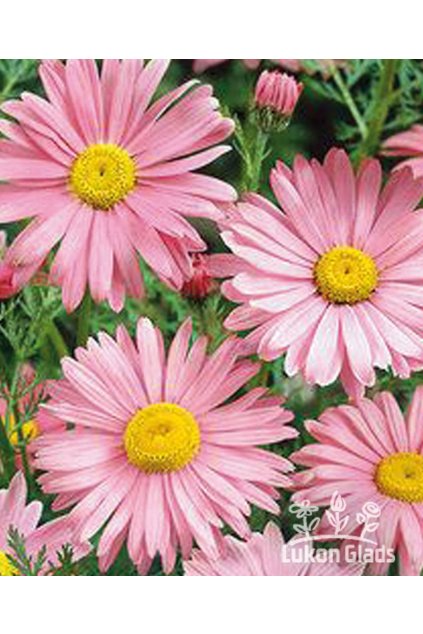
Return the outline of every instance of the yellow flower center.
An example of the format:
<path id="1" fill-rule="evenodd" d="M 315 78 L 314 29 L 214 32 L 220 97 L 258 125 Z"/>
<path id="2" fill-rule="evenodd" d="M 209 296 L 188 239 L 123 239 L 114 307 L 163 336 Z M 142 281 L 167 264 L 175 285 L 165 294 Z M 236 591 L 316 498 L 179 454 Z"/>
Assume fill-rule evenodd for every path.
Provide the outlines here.
<path id="1" fill-rule="evenodd" d="M 423 503 L 423 455 L 409 452 L 403 452 L 387 456 L 378 465 L 375 476 L 375 482 L 380 492 L 392 498 L 411 503 Z"/>
<path id="2" fill-rule="evenodd" d="M 134 189 L 136 182 L 136 164 L 127 151 L 113 144 L 95 144 L 86 148 L 75 160 L 71 169 L 69 185 L 72 191 L 78 198 L 95 209 L 109 210 L 117 203 L 124 199 L 126 195 Z"/>
<path id="3" fill-rule="evenodd" d="M 167 403 L 159 403 L 150 405 L 139 410 L 129 422 L 124 433 L 124 444 L 129 462 L 136 466 L 141 470 L 147 473 L 162 473 L 180 470 L 190 462 L 198 452 L 200 445 L 200 429 L 195 419 L 191 413 L 178 405 Z"/>
<path id="4" fill-rule="evenodd" d="M 33 420 L 26 421 L 21 427 L 22 434 L 24 439 L 29 442 L 37 438 L 40 434 L 40 430 L 36 420 L 32 419 Z M 13 415 L 9 415 L 9 426 L 8 437 L 10 442 L 13 446 L 17 446 L 20 440 L 18 431 L 15 419 Z M 1 420 L 5 426 L 5 418 L 3 416 Z"/>
<path id="5" fill-rule="evenodd" d="M 0 576 L 17 576 L 20 574 L 18 570 L 9 560 L 7 556 L 4 552 L 0 550 Z"/>
<path id="6" fill-rule="evenodd" d="M 362 251 L 348 246 L 339 246 L 332 249 L 319 258 L 314 268 L 314 281 L 320 293 L 328 302 L 344 304 L 354 304 L 368 299 L 376 287 L 378 280 L 378 272 L 374 260 Z"/>

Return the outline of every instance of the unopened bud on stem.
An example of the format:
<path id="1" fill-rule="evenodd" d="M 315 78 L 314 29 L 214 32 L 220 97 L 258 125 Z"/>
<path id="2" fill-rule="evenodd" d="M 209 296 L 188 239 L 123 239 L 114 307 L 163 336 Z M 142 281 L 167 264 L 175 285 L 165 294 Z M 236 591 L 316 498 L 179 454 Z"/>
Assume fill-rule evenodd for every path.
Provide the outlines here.
<path id="1" fill-rule="evenodd" d="M 257 125 L 266 133 L 280 131 L 287 127 L 298 100 L 303 89 L 303 85 L 295 80 L 295 78 L 279 71 L 263 71 L 258 79 L 255 90 L 253 115 Z"/>

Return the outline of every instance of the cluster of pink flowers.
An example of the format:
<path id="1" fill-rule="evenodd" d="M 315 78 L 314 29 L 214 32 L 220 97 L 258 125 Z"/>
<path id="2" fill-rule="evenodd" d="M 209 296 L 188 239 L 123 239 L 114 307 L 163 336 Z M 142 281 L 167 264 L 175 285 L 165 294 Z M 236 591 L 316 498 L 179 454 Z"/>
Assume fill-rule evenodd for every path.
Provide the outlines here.
<path id="1" fill-rule="evenodd" d="M 0 121 L 0 181 L 0 222 L 31 220 L 8 248 L 1 237 L 0 300 L 16 294 L 52 253 L 49 282 L 61 287 L 65 310 L 73 312 L 88 291 L 96 302 L 107 301 L 116 312 L 123 307 L 126 296 L 142 297 L 143 283 L 138 260 L 140 255 L 162 281 L 187 296 L 200 300 L 217 289 L 216 278 L 225 278 L 221 292 L 236 305 L 224 323 L 227 330 L 244 334 L 230 335 L 210 354 L 205 335 L 191 343 L 192 327 L 190 319 L 181 324 L 167 350 L 162 333 L 149 319 L 139 318 L 134 341 L 122 324 L 113 337 L 103 332 L 62 360 L 63 378 L 49 383 L 31 433 L 31 466 L 44 493 L 54 496 L 52 510 L 68 513 L 37 528 L 43 506 L 38 502 L 26 503 L 26 483 L 20 471 L 0 494 L 0 574 L 21 574 L 12 562 L 8 533 L 12 525 L 23 535 L 30 556 L 48 544 L 47 560 L 55 567 L 59 548 L 70 542 L 77 561 L 90 551 L 90 540 L 101 530 L 97 551 L 101 571 L 109 570 L 124 545 L 140 574 L 146 574 L 157 554 L 167 574 L 173 570 L 180 553 L 188 575 L 362 575 L 364 564 L 286 563 L 280 559 L 284 539 L 276 524 L 269 523 L 262 534 L 252 533 L 248 520 L 252 505 L 278 515 L 280 490 L 294 491 L 294 502 L 328 507 L 334 493 L 345 497 L 350 514 L 343 530 L 352 540 L 359 534 L 358 512 L 364 502 L 373 502 L 381 512 L 374 543 L 397 552 L 401 574 L 418 575 L 423 567 L 423 388 L 417 389 L 405 418 L 389 391 L 367 399 L 364 390 L 375 385 L 379 369 L 404 379 L 423 367 L 423 214 L 418 207 L 423 194 L 422 126 L 386 141 L 385 153 L 414 156 L 383 181 L 380 161 L 369 158 L 355 171 L 345 150 L 332 148 L 322 162 L 297 155 L 291 168 L 280 160 L 272 170 L 269 180 L 277 205 L 254 192 L 237 201 L 236 191 L 222 180 L 196 172 L 231 149 L 222 143 L 235 130 L 233 121 L 221 116 L 210 86 L 190 82 L 154 100 L 168 61 L 105 60 L 100 71 L 94 60 L 44 61 L 39 66 L 46 98 L 27 93 L 1 106 L 10 119 Z M 251 354 L 268 363 L 283 356 L 287 376 L 299 375 L 310 385 L 326 386 L 339 379 L 351 402 L 329 409 L 304 426 L 316 441 L 286 457 L 268 449 L 273 443 L 285 448 L 299 434 L 283 399 L 261 387 L 245 388 L 261 368 Z M 263 71 L 256 88 L 255 106 L 290 118 L 303 86 L 283 73 Z M 208 255 L 200 233 L 188 220 L 194 216 L 215 221 L 229 253 Z M 372 563 L 366 570 L 385 575 L 388 563 Z M 300 71 L 300 60 L 276 60 L 281 66 Z M 197 60 L 197 72 L 223 60 Z M 7 401 L 0 401 L 0 416 L 6 417 Z M 244 60 L 249 67 L 257 67 L 260 60 Z M 227 526 L 237 537 L 223 535 Z M 46 564 L 40 574 L 50 574 Z"/>

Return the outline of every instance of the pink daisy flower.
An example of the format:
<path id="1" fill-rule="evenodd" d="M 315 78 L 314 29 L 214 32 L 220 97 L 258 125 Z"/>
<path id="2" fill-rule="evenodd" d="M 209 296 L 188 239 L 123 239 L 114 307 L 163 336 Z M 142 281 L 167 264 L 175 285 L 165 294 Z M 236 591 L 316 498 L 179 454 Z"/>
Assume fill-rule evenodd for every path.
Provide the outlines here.
<path id="1" fill-rule="evenodd" d="M 64 305 L 69 312 L 78 306 L 88 285 L 95 302 L 107 299 L 114 310 L 122 309 L 125 293 L 140 297 L 143 291 L 137 255 L 141 255 L 159 277 L 178 289 L 192 272 L 189 253 L 205 250 L 205 245 L 198 233 L 186 219 L 192 216 L 220 219 L 218 204 L 235 199 L 236 194 L 230 186 L 212 177 L 192 172 L 230 150 L 228 146 L 215 146 L 233 131 L 233 122 L 220 116 L 210 85 L 191 88 L 195 82 L 189 82 L 149 104 L 168 66 L 167 60 L 152 61 L 144 66 L 140 60 L 104 60 L 100 76 L 94 60 L 71 60 L 64 64 L 58 61 L 44 61 L 40 67 L 40 74 L 48 100 L 25 92 L 21 100 L 5 102 L 1 108 L 18 122 L 0 120 L 0 130 L 8 137 L 0 142 L 0 178 L 9 182 L 0 188 L 0 223 L 31 217 L 35 218 L 10 247 L 10 260 L 19 265 L 40 264 L 52 248 L 61 243 L 51 269 L 50 282 L 62 286 Z"/>
<path id="2" fill-rule="evenodd" d="M 76 542 L 73 538 L 73 529 L 69 518 L 65 516 L 47 523 L 42 526 L 38 526 L 43 508 L 41 502 L 36 501 L 26 504 L 27 490 L 25 478 L 21 472 L 17 472 L 7 489 L 0 490 L 0 576 L 12 576 L 19 575 L 19 570 L 9 561 L 7 554 L 15 556 L 8 545 L 8 536 L 10 527 L 16 529 L 25 539 L 26 554 L 35 558 L 43 546 L 47 546 L 46 563 L 40 574 L 47 574 L 49 570 L 48 564 L 57 565 L 57 553 L 61 551 L 64 545 L 71 545 L 73 549 L 73 562 L 88 554 L 90 549 L 89 545 Z"/>
<path id="3" fill-rule="evenodd" d="M 273 522 L 268 522 L 263 534 L 254 533 L 247 542 L 243 542 L 230 536 L 225 537 L 226 551 L 223 556 L 215 560 L 208 558 L 203 552 L 195 550 L 191 559 L 183 565 L 188 576 L 361 576 L 363 567 L 361 564 L 346 564 L 309 562 L 306 555 L 313 552 L 311 544 L 306 547 L 302 546 L 302 551 L 305 555 L 303 562 L 293 563 L 297 560 L 293 552 L 296 548 L 294 539 L 285 544 L 282 533 Z M 285 559 L 282 555 L 285 550 Z"/>
<path id="4" fill-rule="evenodd" d="M 69 358 L 62 361 L 64 378 L 51 388 L 52 399 L 45 407 L 56 416 L 75 425 L 75 430 L 43 435 L 38 441 L 37 467 L 47 472 L 38 479 L 46 492 L 57 494 L 53 507 L 59 509 L 76 504 L 71 513 L 81 539 L 88 539 L 105 526 L 99 542 L 98 553 L 101 569 L 109 568 L 126 540 L 129 554 L 141 573 L 146 572 L 156 554 L 160 553 L 166 573 L 173 569 L 178 546 L 185 558 L 189 557 L 194 539 L 209 557 L 219 557 L 224 545 L 220 530 L 225 522 L 244 538 L 251 534 L 245 516 L 250 513 L 250 503 L 278 514 L 276 487 L 288 486 L 291 481 L 285 473 L 291 470 L 292 464 L 283 457 L 256 447 L 296 436 L 296 431 L 285 424 L 293 418 L 291 413 L 280 408 L 281 397 L 264 397 L 265 389 L 258 388 L 224 405 L 258 370 L 258 365 L 246 360 L 239 360 L 239 339 L 227 339 L 209 358 L 206 354 L 207 337 L 199 337 L 189 351 L 191 325 L 188 320 L 179 328 L 166 358 L 162 335 L 146 318 L 138 322 L 136 347 L 122 326 L 118 328 L 116 340 L 101 332 L 98 343 L 91 338 L 86 349 L 78 348 L 75 360 Z"/>
<path id="5" fill-rule="evenodd" d="M 306 421 L 306 429 L 320 444 L 307 445 L 290 457 L 297 463 L 310 468 L 296 475 L 296 481 L 300 490 L 294 495 L 294 500 L 300 502 L 305 498 L 313 504 L 323 506 L 329 504 L 332 495 L 337 492 L 344 497 L 350 520 L 344 531 L 353 535 L 359 526 L 356 514 L 366 502 L 376 504 L 380 511 L 379 526 L 373 535 L 379 546 L 396 549 L 398 555 L 401 575 L 418 575 L 423 567 L 423 388 L 419 386 L 415 393 L 405 419 L 394 397 L 388 392 L 380 393 L 373 401 L 366 399 L 358 400 L 355 406 L 346 405 L 326 410 L 317 421 Z M 385 574 L 388 563 L 375 564 L 370 567 L 375 574 Z"/>
<path id="6" fill-rule="evenodd" d="M 257 195 L 251 195 L 231 211 L 222 238 L 244 264 L 244 270 L 222 286 L 227 297 L 243 305 L 232 312 L 224 324 L 231 330 L 254 329 L 246 341 L 264 360 L 272 360 L 286 353 L 285 370 L 290 377 L 300 372 L 310 384 L 329 385 L 339 376 L 348 394 L 358 397 L 375 382 L 375 367 L 386 369 L 391 366 L 395 374 L 405 378 L 423 365 L 423 214 L 414 210 L 423 193 L 423 181 L 413 180 L 410 169 L 393 174 L 381 192 L 382 175 L 379 161 L 367 160 L 355 176 L 345 151 L 334 149 L 328 153 L 323 164 L 297 156 L 292 171 L 280 161 L 271 174 L 271 183 L 274 193 L 284 212 Z"/>
<path id="7" fill-rule="evenodd" d="M 410 157 L 409 159 L 399 163 L 396 169 L 408 166 L 412 169 L 415 177 L 423 177 L 423 125 L 413 125 L 410 130 L 393 135 L 384 142 L 382 146 L 382 153 L 387 156 L 406 157 Z"/>

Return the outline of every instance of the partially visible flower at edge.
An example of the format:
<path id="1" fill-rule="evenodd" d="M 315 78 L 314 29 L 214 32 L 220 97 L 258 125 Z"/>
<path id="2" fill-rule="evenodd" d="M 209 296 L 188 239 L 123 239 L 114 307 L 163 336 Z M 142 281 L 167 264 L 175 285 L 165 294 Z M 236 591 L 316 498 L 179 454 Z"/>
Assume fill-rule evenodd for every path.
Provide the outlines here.
<path id="1" fill-rule="evenodd" d="M 269 60 L 284 69 L 295 73 L 304 71 L 311 75 L 314 72 L 320 72 L 325 79 L 330 77 L 333 66 L 340 67 L 345 66 L 347 60 L 335 59 L 319 59 L 313 60 L 317 66 L 315 70 L 310 69 L 309 65 L 304 64 L 305 60 L 299 59 L 273 59 Z M 195 59 L 193 63 L 193 71 L 196 73 L 202 73 L 209 69 L 228 61 L 235 61 L 227 59 Z M 258 59 L 244 59 L 243 62 L 247 69 L 254 70 L 258 68 L 262 60 Z"/>
<path id="2" fill-rule="evenodd" d="M 232 61 L 225 59 L 195 59 L 193 62 L 193 71 L 196 73 L 200 73 L 204 72 L 209 69 L 219 65 L 227 61 Z M 246 59 L 242 60 L 247 69 L 253 70 L 259 66 L 261 60 L 255 59 Z"/>
<path id="3" fill-rule="evenodd" d="M 269 522 L 265 528 L 263 534 L 254 533 L 245 543 L 231 536 L 225 536 L 226 551 L 220 558 L 213 560 L 200 551 L 195 550 L 190 560 L 184 563 L 185 572 L 189 576 L 360 576 L 363 571 L 363 565 L 359 563 L 349 564 L 341 564 L 329 562 L 321 563 L 309 560 L 308 556 L 312 555 L 312 542 L 296 544 L 294 538 L 286 544 L 280 530 L 273 522 Z"/>
<path id="4" fill-rule="evenodd" d="M 395 134 L 384 141 L 382 145 L 382 155 L 396 157 L 411 157 L 407 160 L 401 161 L 395 168 L 396 170 L 409 166 L 412 170 L 415 178 L 423 176 L 423 125 L 417 124 L 406 131 Z"/>
<path id="5" fill-rule="evenodd" d="M 356 401 L 355 405 L 344 405 L 330 408 L 323 412 L 318 420 L 308 420 L 305 424 L 307 430 L 316 440 L 316 444 L 310 444 L 291 454 L 290 458 L 297 464 L 308 468 L 293 475 L 296 491 L 293 498 L 299 505 L 304 498 L 321 507 L 329 505 L 334 492 L 341 494 L 345 501 L 349 513 L 348 522 L 343 529 L 343 534 L 359 536 L 366 516 L 374 520 L 372 535 L 376 546 L 395 550 L 398 556 L 400 575 L 419 575 L 423 567 L 423 386 L 416 389 L 407 413 L 403 415 L 394 396 L 388 392 L 382 392 L 372 400 L 365 398 Z M 374 558 L 368 569 L 375 575 L 385 574 L 390 566 L 387 558 Z M 325 533 L 323 520 L 318 529 Z"/>
<path id="6" fill-rule="evenodd" d="M 7 556 L 8 554 L 14 556 L 8 544 L 9 531 L 11 527 L 17 530 L 25 539 L 26 554 L 35 557 L 45 545 L 46 549 L 46 561 L 40 573 L 42 575 L 48 574 L 50 570 L 48 564 L 58 565 L 57 553 L 66 545 L 71 545 L 73 552 L 73 561 L 77 561 L 90 552 L 91 546 L 86 542 L 75 541 L 73 534 L 73 526 L 68 516 L 64 516 L 39 526 L 43 506 L 39 500 L 26 504 L 27 488 L 24 476 L 21 472 L 17 472 L 10 483 L 7 489 L 0 490 L 0 576 L 16 576 L 20 574 L 18 569 L 11 563 Z"/>

